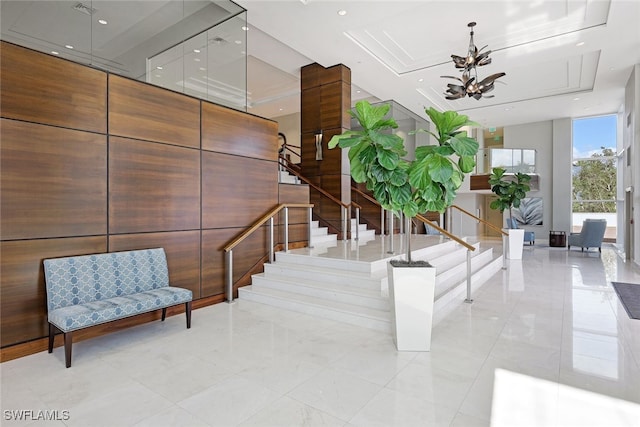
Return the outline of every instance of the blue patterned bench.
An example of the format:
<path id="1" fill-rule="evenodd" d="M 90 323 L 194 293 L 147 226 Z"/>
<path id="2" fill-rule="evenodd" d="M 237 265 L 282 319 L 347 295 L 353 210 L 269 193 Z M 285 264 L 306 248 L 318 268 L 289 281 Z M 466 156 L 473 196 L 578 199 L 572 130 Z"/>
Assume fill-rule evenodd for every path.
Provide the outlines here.
<path id="1" fill-rule="evenodd" d="M 49 328 L 49 354 L 53 349 L 55 328 L 64 333 L 65 359 L 67 368 L 71 366 L 72 331 L 155 310 L 162 309 L 162 321 L 165 320 L 167 307 L 185 303 L 187 328 L 191 326 L 191 310 L 192 292 L 186 289 L 169 286 L 168 270 L 164 248 L 151 249 L 78 256 L 44 260 Z"/>

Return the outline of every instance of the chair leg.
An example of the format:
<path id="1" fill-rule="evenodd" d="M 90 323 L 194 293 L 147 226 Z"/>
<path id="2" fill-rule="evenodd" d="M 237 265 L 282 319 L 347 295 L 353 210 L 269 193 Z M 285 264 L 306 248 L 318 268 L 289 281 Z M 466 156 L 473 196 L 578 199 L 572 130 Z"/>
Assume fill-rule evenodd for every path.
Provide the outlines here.
<path id="1" fill-rule="evenodd" d="M 185 303 L 185 307 L 186 319 L 187 328 L 188 330 L 191 326 L 191 314 L 192 302 L 190 301 Z"/>
<path id="2" fill-rule="evenodd" d="M 72 332 L 65 332 L 64 335 L 65 360 L 66 364 L 66 368 L 69 368 L 71 366 L 72 348 Z"/>
<path id="3" fill-rule="evenodd" d="M 161 321 L 164 321 L 166 317 L 166 313 L 167 309 L 165 306 L 163 309 L 162 307 L 162 312 Z"/>
<path id="4" fill-rule="evenodd" d="M 54 344 L 55 326 L 54 328 L 53 324 L 49 323 L 49 334 L 48 349 L 48 353 L 52 353 Z"/>

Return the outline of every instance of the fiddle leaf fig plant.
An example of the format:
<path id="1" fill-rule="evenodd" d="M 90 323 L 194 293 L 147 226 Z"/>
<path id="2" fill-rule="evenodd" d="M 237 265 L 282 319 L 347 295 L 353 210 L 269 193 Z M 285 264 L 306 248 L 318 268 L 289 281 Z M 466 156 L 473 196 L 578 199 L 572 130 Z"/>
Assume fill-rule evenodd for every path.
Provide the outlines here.
<path id="1" fill-rule="evenodd" d="M 389 104 L 373 105 L 366 101 L 359 101 L 349 113 L 358 121 L 362 129 L 345 131 L 342 135 L 333 136 L 328 145 L 330 149 L 337 147 L 349 149 L 350 170 L 352 178 L 358 183 L 364 183 L 384 209 L 390 210 L 396 213 L 402 211 L 407 218 L 414 218 L 417 214 L 432 211 L 442 212 L 452 204 L 466 174 L 472 171 L 475 166 L 475 156 L 478 150 L 478 144 L 476 140 L 468 136 L 463 127 L 479 125 L 454 111 L 441 112 L 433 108 L 424 109 L 436 129 L 432 131 L 420 129 L 412 133 L 425 132 L 432 134 L 439 144 L 418 147 L 415 151 L 415 160 L 409 161 L 405 159 L 407 152 L 404 146 L 404 139 L 391 131 L 399 127 L 394 118 L 386 118 L 390 108 Z"/>
<path id="2" fill-rule="evenodd" d="M 505 175 L 506 169 L 497 167 L 493 169 L 488 181 L 491 187 L 491 191 L 498 197 L 490 203 L 490 209 L 498 210 L 502 213 L 508 209 L 509 211 L 510 224 L 513 223 L 512 207 L 518 208 L 530 189 L 529 183 L 531 179 L 529 175 L 519 172 L 513 175 L 513 179 L 507 179 Z"/>

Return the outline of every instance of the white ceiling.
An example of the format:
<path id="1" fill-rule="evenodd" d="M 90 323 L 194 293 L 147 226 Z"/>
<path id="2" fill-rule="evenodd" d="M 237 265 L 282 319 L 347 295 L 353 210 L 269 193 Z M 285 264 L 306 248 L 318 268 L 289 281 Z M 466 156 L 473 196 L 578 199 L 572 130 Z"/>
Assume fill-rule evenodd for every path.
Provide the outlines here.
<path id="1" fill-rule="evenodd" d="M 249 112 L 269 118 L 300 112 L 300 67 L 315 62 L 327 67 L 338 64 L 348 65 L 352 73 L 352 99 L 394 100 L 424 118 L 424 107 L 433 106 L 441 110 L 455 109 L 487 127 L 508 125 L 567 117 L 583 117 L 620 111 L 624 96 L 624 88 L 634 64 L 640 63 L 640 0 L 416 0 L 412 1 L 316 0 L 236 0 L 237 4 L 247 9 L 247 83 Z M 47 52 L 57 48 L 61 56 L 81 62 L 92 62 L 104 68 L 135 78 L 144 77 L 145 59 L 192 34 L 183 24 L 207 28 L 226 13 L 235 13 L 234 6 L 210 0 L 83 0 L 98 11 L 92 18 L 107 17 L 110 25 L 101 28 L 72 8 L 77 0 L 42 1 L 20 0 L 2 0 L 2 39 Z M 449 80 L 440 77 L 444 75 L 459 75 L 451 60 L 451 54 L 465 56 L 469 40 L 467 23 L 475 20 L 475 44 L 492 50 L 492 64 L 478 68 L 479 77 L 505 71 L 505 76 L 496 81 L 493 98 L 446 101 L 443 94 Z M 77 47 L 72 51 L 63 47 L 72 41 Z M 343 17 L 336 13 L 341 9 L 347 12 Z"/>
<path id="2" fill-rule="evenodd" d="M 424 118 L 424 107 L 433 106 L 441 110 L 455 109 L 486 126 L 500 126 L 565 117 L 580 117 L 618 112 L 622 107 L 625 87 L 634 64 L 640 63 L 640 0 L 535 0 L 460 1 L 427 0 L 417 1 L 237 0 L 248 12 L 248 23 L 260 32 L 248 32 L 249 54 L 291 75 L 299 77 L 299 67 L 309 62 L 317 62 L 326 67 L 341 63 L 351 68 L 353 85 L 380 99 L 393 99 Z M 459 75 L 451 60 L 451 54 L 465 56 L 469 40 L 467 23 L 475 20 L 475 44 L 492 50 L 492 64 L 478 68 L 479 77 L 505 71 L 505 76 L 496 81 L 493 98 L 446 100 L 443 93 L 449 80 L 440 77 L 444 75 Z M 290 113 L 299 110 L 299 97 L 294 104 L 293 87 L 283 83 L 282 99 L 271 97 L 268 103 L 253 106 L 250 112 L 269 117 Z M 271 49 L 276 40 L 290 47 L 294 53 L 282 48 L 276 53 Z M 249 67 L 249 82 L 257 78 Z M 336 13 L 341 9 L 347 12 L 343 17 Z"/>

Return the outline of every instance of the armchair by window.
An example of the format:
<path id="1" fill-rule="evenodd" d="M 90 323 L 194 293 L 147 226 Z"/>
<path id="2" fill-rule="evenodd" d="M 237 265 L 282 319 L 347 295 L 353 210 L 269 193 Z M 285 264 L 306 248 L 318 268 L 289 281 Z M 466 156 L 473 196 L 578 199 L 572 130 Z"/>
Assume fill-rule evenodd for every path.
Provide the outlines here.
<path id="1" fill-rule="evenodd" d="M 524 236 L 524 242 L 528 242 L 530 246 L 535 243 L 535 232 L 531 231 L 526 231 L 525 229 Z M 519 228 L 517 220 L 512 220 L 508 218 L 509 219 L 506 219 L 507 228 L 512 229 L 517 229 Z"/>
<path id="2" fill-rule="evenodd" d="M 584 219 L 581 231 L 578 233 L 571 233 L 568 237 L 568 250 L 572 246 L 580 246 L 584 252 L 584 248 L 598 248 L 599 252 L 601 252 L 601 246 L 606 228 L 606 219 Z"/>

